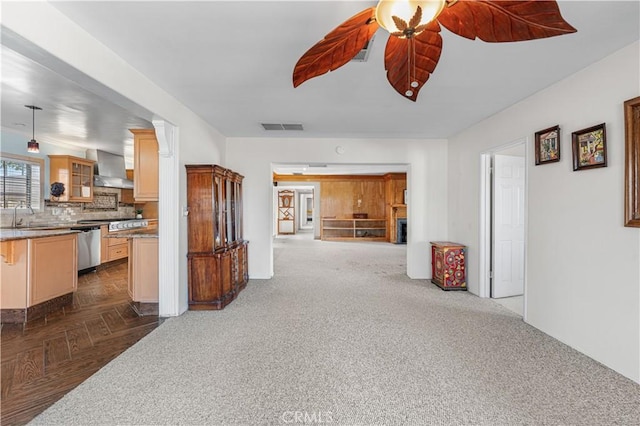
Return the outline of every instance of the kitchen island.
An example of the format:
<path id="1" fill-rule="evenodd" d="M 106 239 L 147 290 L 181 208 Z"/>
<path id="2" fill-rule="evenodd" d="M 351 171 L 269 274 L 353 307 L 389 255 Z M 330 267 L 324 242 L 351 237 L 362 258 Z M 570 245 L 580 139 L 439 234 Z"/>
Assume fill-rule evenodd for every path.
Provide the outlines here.
<path id="1" fill-rule="evenodd" d="M 73 293 L 77 288 L 77 231 L 67 229 L 13 229 L 0 229 L 0 253 L 2 260 L 0 271 L 0 314 L 2 323 L 20 323 L 41 318 L 49 313 L 73 303 Z"/>
<path id="2" fill-rule="evenodd" d="M 128 290 L 134 307 L 140 315 L 153 314 L 157 315 L 159 290 L 158 285 L 158 232 L 157 228 L 145 228 L 119 232 L 105 235 L 105 238 L 124 238 L 128 239 L 129 248 L 128 271 Z"/>

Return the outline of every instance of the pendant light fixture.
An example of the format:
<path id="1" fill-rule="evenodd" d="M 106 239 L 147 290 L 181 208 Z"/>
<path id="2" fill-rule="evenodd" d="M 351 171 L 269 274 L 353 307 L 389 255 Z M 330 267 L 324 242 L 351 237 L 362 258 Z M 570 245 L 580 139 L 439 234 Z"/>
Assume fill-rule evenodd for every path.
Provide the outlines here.
<path id="1" fill-rule="evenodd" d="M 35 139 L 35 110 L 41 110 L 43 109 L 34 105 L 25 105 L 25 107 L 30 108 L 32 111 L 32 139 L 28 142 L 27 147 L 27 151 L 31 153 L 39 153 L 39 144 Z"/>

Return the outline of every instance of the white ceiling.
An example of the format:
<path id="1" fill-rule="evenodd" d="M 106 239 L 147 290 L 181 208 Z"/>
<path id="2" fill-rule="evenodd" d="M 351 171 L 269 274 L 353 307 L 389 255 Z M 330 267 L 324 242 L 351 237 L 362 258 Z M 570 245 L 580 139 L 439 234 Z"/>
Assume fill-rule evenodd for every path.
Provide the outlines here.
<path id="1" fill-rule="evenodd" d="M 133 2 L 55 1 L 54 6 L 228 137 L 413 138 L 448 138 L 640 38 L 640 3 L 636 1 L 559 1 L 563 17 L 579 31 L 574 34 L 527 42 L 494 44 L 464 39 L 442 28 L 443 50 L 439 65 L 414 104 L 397 94 L 386 81 L 383 59 L 387 35 L 381 30 L 376 34 L 367 63 L 350 63 L 331 73 L 312 79 L 294 89 L 292 85 L 292 69 L 300 56 L 334 27 L 375 2 L 351 1 L 207 1 L 188 2 L 148 1 Z M 118 106 L 87 90 L 74 73 L 61 76 L 3 46 L 2 53 L 2 127 L 31 136 L 31 112 L 24 105 L 35 104 L 45 109 L 36 113 L 36 138 L 121 153 L 130 127 L 150 127 L 150 123 L 128 109 Z M 303 123 L 304 131 L 264 131 L 262 123 Z"/>

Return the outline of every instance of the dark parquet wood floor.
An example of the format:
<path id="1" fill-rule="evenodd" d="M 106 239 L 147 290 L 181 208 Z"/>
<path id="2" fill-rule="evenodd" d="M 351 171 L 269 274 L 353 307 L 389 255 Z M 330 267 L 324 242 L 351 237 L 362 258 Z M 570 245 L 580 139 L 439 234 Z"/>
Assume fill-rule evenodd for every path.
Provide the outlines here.
<path id="1" fill-rule="evenodd" d="M 127 259 L 100 266 L 96 272 L 80 275 L 78 282 L 78 290 L 74 295 L 74 303 L 61 311 L 49 315 L 45 318 L 24 324 L 2 324 L 1 333 L 1 425 L 20 425 L 25 424 L 158 326 L 162 320 L 156 315 L 139 316 L 132 306 L 127 291 Z"/>

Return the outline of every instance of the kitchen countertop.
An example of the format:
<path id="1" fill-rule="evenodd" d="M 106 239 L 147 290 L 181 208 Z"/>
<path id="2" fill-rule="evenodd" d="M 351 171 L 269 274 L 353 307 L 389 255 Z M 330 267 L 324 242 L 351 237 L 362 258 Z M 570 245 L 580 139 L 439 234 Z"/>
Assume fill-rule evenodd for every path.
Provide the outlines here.
<path id="1" fill-rule="evenodd" d="M 16 240 L 27 239 L 41 238 L 60 235 L 71 234 L 81 232 L 76 230 L 70 230 L 68 226 L 66 228 L 56 229 L 26 229 L 24 228 L 0 229 L 0 242 Z"/>
<path id="2" fill-rule="evenodd" d="M 89 228 L 108 224 L 114 221 L 125 220 L 132 220 L 129 218 L 113 218 L 115 219 L 91 220 L 84 223 L 68 222 L 45 222 L 41 223 L 33 222 L 26 226 L 20 226 L 16 228 L 0 228 L 0 241 L 5 241 L 45 237 L 80 232 L 75 229 Z M 116 232 L 105 235 L 108 238 L 158 238 L 157 223 L 157 219 L 145 219 L 149 221 L 150 228 L 134 229 Z M 74 231 L 69 229 L 74 228 Z"/>
<path id="3" fill-rule="evenodd" d="M 157 228 L 149 229 L 141 228 L 143 229 L 135 229 L 129 230 L 110 233 L 105 235 L 104 238 L 158 238 L 158 232 Z"/>
<path id="4" fill-rule="evenodd" d="M 80 224 L 75 222 L 53 223 L 32 223 L 26 226 L 10 227 L 0 227 L 0 231 L 21 230 L 19 231 L 40 230 L 54 230 L 74 228 L 85 228 L 98 226 L 104 224 L 108 224 L 109 222 L 97 222 L 85 223 Z"/>

